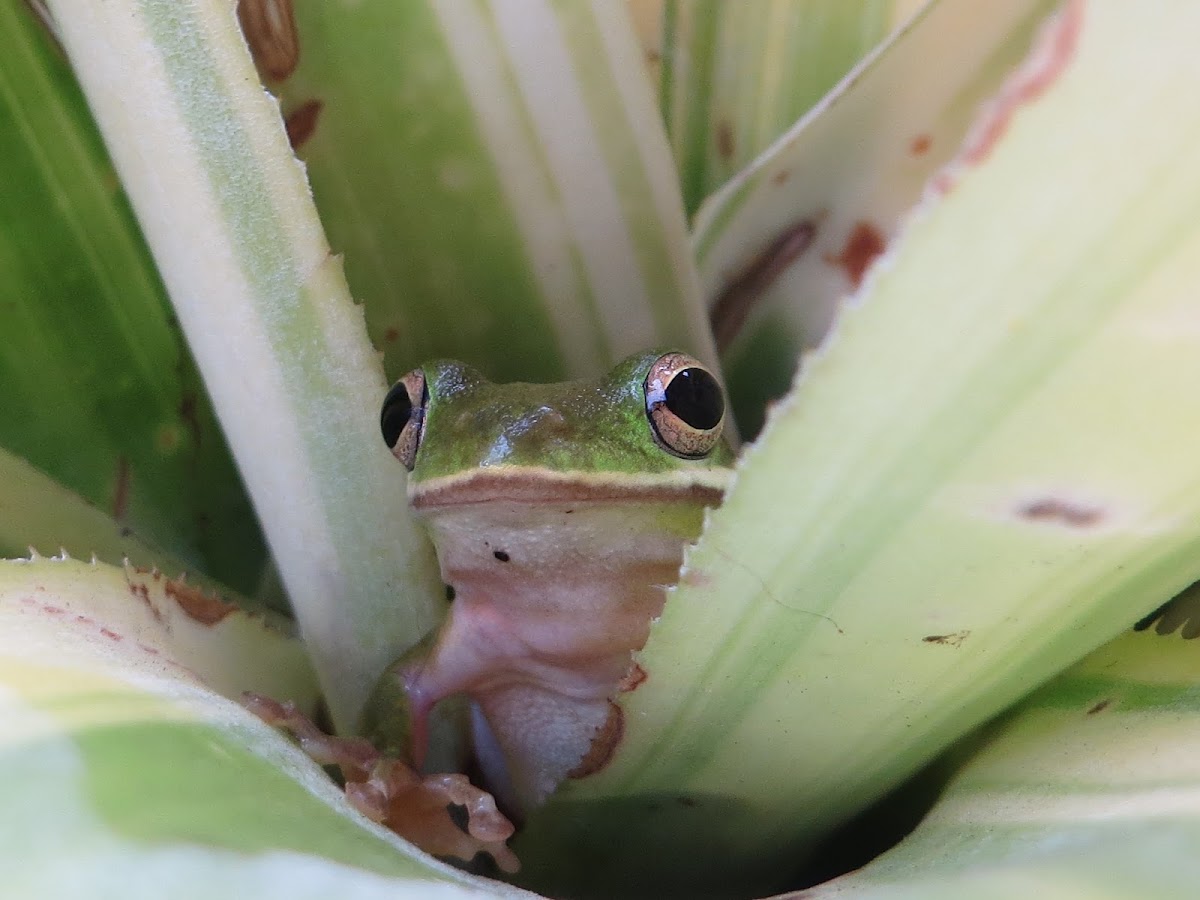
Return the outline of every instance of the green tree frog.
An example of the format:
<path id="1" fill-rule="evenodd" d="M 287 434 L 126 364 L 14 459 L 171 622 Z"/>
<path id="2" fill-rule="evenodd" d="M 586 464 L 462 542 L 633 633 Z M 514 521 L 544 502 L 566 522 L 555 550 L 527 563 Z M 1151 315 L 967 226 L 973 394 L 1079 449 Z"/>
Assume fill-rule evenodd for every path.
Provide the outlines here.
<path id="1" fill-rule="evenodd" d="M 486 784 L 517 816 L 545 799 L 563 778 L 584 776 L 602 767 L 620 741 L 624 722 L 614 698 L 647 676 L 632 663 L 664 601 L 666 586 L 676 581 L 684 547 L 699 535 L 705 508 L 721 502 L 733 455 L 724 438 L 725 402 L 719 382 L 700 362 L 682 353 L 658 351 L 628 357 L 599 380 L 546 384 L 493 384 L 462 363 L 440 360 L 409 372 L 388 392 L 380 415 L 384 440 L 409 473 L 409 500 L 431 534 L 452 603 L 438 632 L 392 667 L 389 674 L 408 720 L 409 752 L 419 766 L 425 754 L 431 710 L 443 699 L 464 694 L 471 702 L 475 751 Z"/>

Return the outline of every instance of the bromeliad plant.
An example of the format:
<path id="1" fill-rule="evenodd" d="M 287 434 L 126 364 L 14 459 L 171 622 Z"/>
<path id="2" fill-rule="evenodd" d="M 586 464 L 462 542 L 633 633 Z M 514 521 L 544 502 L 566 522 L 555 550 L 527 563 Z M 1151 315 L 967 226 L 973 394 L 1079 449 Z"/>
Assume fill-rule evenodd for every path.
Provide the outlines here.
<path id="1" fill-rule="evenodd" d="M 48 0 L 40 18 L 14 0 L 0 4 L 0 254 L 4 403 L 0 418 L 0 619 L 0 741 L 6 895 L 187 896 L 503 896 L 520 890 L 449 868 L 362 817 L 306 755 L 234 702 L 248 689 L 314 713 L 320 695 L 338 732 L 351 733 L 377 674 L 437 623 L 446 605 L 430 547 L 407 511 L 403 473 L 379 440 L 377 414 L 388 379 L 433 356 L 461 356 L 497 380 L 590 377 L 645 346 L 672 344 L 724 370 L 747 444 L 722 507 L 711 515 L 637 661 L 646 679 L 623 698 L 625 731 L 603 770 L 565 783 L 514 840 L 520 883 L 551 894 L 752 896 L 791 883 L 833 832 L 958 741 L 954 777 L 924 823 L 902 845 L 812 896 L 1189 894 L 1200 838 L 1195 772 L 1197 667 L 1188 594 L 1141 631 L 1111 640 L 1200 576 L 1200 478 L 1190 439 L 1200 415 L 1200 264 L 1196 9 L 1189 3 L 1036 2 L 768 0 L 761 3 L 464 2 L 241 3 L 240 22 L 228 0 Z M 224 444 L 227 440 L 270 550 L 268 559 Z M 304 640 L 289 633 L 282 588 Z"/>

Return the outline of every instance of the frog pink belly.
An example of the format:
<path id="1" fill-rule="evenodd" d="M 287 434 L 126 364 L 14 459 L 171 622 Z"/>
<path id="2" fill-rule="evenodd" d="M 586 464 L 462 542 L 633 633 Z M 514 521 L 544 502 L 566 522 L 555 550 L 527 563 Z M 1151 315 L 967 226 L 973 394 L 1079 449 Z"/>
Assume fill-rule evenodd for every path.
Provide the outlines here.
<path id="1" fill-rule="evenodd" d="M 645 644 L 651 620 L 661 612 L 665 586 L 676 580 L 684 543 L 698 531 L 703 510 L 694 504 L 629 503 L 486 504 L 486 509 L 451 506 L 428 513 L 445 581 L 455 588 L 456 598 L 429 654 L 409 665 L 403 676 L 418 721 L 437 701 L 460 692 L 471 697 L 486 720 L 487 741 L 493 740 L 505 772 L 500 776 L 495 759 L 484 771 L 507 782 L 507 793 L 520 810 L 538 804 L 569 774 L 594 770 L 620 739 L 619 709 L 611 703 L 630 668 L 632 652 Z"/>

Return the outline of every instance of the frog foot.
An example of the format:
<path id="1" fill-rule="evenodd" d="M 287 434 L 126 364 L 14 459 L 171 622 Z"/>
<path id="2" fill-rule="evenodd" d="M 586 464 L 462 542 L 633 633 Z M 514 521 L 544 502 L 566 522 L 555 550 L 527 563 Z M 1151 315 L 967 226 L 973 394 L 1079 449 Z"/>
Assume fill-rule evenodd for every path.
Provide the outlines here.
<path id="1" fill-rule="evenodd" d="M 243 704 L 264 722 L 292 733 L 306 754 L 321 765 L 338 765 L 344 778 L 346 798 L 362 814 L 383 825 L 429 854 L 471 862 L 479 852 L 489 853 L 503 872 L 513 873 L 519 869 L 519 861 L 506 844 L 515 827 L 497 808 L 492 795 L 472 785 L 464 774 L 444 774 L 421 775 L 402 760 L 381 754 L 369 741 L 361 738 L 341 738 L 324 733 L 290 702 L 280 702 L 258 694 L 243 694 Z M 457 825 L 448 807 L 463 807 L 466 815 L 465 830 Z"/>

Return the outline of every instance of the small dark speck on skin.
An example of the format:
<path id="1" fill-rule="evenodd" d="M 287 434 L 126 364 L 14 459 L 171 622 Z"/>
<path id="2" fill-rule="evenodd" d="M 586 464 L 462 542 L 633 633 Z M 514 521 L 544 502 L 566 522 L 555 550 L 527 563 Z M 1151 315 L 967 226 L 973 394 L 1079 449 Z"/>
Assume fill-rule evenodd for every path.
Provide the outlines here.
<path id="1" fill-rule="evenodd" d="M 445 588 L 446 601 L 451 602 L 455 599 L 456 593 L 454 586 L 446 583 Z"/>
<path id="2" fill-rule="evenodd" d="M 1111 698 L 1107 698 L 1100 701 L 1087 710 L 1087 715 L 1092 715 L 1100 712 L 1111 706 L 1113 702 Z"/>
<path id="3" fill-rule="evenodd" d="M 510 561 L 510 556 L 507 552 L 500 550 L 493 551 L 493 555 L 498 561 L 506 563 Z"/>

